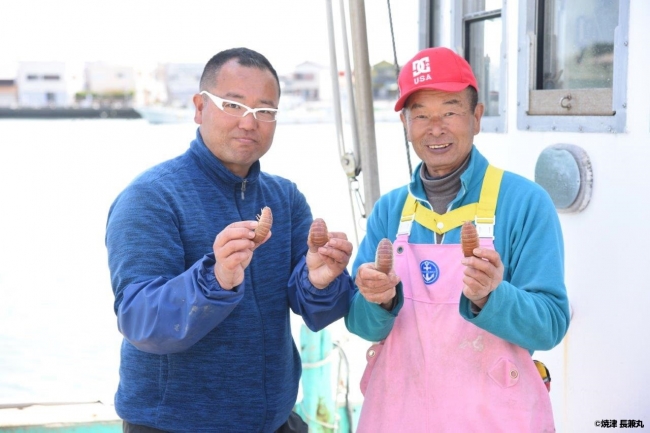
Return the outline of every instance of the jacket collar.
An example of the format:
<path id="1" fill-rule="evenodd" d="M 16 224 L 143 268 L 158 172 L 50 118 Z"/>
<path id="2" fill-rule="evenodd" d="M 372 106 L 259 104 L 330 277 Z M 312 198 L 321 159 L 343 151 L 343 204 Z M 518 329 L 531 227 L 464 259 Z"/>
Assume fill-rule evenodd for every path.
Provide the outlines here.
<path id="1" fill-rule="evenodd" d="M 214 179 L 227 184 L 240 184 L 245 181 L 248 184 L 256 182 L 259 177 L 261 168 L 259 160 L 252 165 L 246 177 L 242 178 L 229 171 L 223 164 L 207 147 L 204 142 L 200 133 L 199 128 L 196 129 L 196 138 L 191 142 L 189 152 L 191 156 L 199 167 L 209 178 Z"/>
<path id="2" fill-rule="evenodd" d="M 461 203 L 468 190 L 474 189 L 477 185 L 480 189 L 484 175 L 488 165 L 488 161 L 478 150 L 474 144 L 472 148 L 469 162 L 466 170 L 461 174 L 461 188 L 456 197 L 451 204 L 452 208 L 456 207 L 457 203 Z M 418 200 L 427 204 L 427 207 L 432 208 L 428 201 L 420 175 L 420 171 L 424 162 L 420 162 L 416 167 L 413 173 L 411 181 L 408 186 L 409 192 Z"/>

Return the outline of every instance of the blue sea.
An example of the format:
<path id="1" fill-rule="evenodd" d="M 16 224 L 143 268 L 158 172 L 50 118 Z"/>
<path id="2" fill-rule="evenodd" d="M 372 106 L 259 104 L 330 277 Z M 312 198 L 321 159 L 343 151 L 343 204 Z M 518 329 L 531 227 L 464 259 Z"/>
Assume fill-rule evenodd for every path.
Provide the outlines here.
<path id="1" fill-rule="evenodd" d="M 152 125 L 141 119 L 131 120 L 0 120 L 0 405 L 96 401 L 111 402 L 118 382 L 119 349 L 121 337 L 117 330 L 104 241 L 105 223 L 109 207 L 116 195 L 138 174 L 152 165 L 184 152 L 195 135 L 196 124 Z M 355 198 L 349 195 L 348 180 L 340 164 L 338 135 L 334 123 L 296 124 L 278 124 L 273 147 L 261 160 L 263 170 L 292 179 L 308 199 L 315 217 L 324 218 L 331 231 L 344 231 L 355 245 L 362 238 L 364 226 Z M 402 125 L 398 122 L 382 122 L 375 125 L 381 193 L 408 182 L 409 169 Z M 370 344 L 348 334 L 340 321 L 327 328 L 333 339 L 343 347 L 351 365 L 349 374 L 351 399 L 359 396 L 358 385 L 365 362 L 365 350 Z M 342 144 L 351 151 L 350 127 L 346 125 Z M 301 319 L 293 315 L 294 337 L 298 343 Z M 413 164 L 418 159 L 411 153 Z M 358 181 L 363 184 L 363 172 Z"/>

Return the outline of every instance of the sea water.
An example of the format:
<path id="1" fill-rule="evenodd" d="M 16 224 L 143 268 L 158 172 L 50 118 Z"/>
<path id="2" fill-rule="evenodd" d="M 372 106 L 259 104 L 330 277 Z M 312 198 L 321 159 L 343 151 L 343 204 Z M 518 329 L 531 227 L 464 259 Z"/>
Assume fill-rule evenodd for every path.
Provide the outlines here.
<path id="1" fill-rule="evenodd" d="M 183 153 L 195 135 L 197 125 L 192 123 L 161 125 L 152 125 L 143 120 L 0 120 L 0 406 L 17 404 L 101 401 L 111 403 L 117 386 L 121 336 L 117 330 L 104 239 L 108 209 L 117 194 L 138 174 L 154 164 Z M 354 195 L 349 194 L 349 185 L 363 185 L 363 172 L 356 182 L 349 182 L 340 164 L 339 148 L 353 151 L 350 127 L 346 124 L 342 135 L 337 134 L 335 123 L 278 124 L 271 150 L 261 160 L 263 170 L 292 179 L 305 195 L 315 217 L 324 218 L 330 231 L 343 231 L 354 244 L 363 237 L 364 220 Z M 374 125 L 381 193 L 408 182 L 409 166 L 403 130 L 400 122 L 382 122 Z M 350 399 L 359 398 L 358 384 L 365 362 L 365 350 L 370 344 L 348 333 L 340 320 L 328 327 L 333 340 L 342 346 L 349 361 Z M 293 336 L 299 346 L 301 319 L 292 314 Z M 409 152 L 413 166 L 417 159 Z M 339 374 L 333 364 L 332 376 Z"/>

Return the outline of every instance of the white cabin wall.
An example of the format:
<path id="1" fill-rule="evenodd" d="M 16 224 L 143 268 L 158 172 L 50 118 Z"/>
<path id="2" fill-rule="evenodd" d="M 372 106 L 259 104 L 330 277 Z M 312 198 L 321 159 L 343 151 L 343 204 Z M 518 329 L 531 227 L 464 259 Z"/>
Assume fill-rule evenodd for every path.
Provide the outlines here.
<path id="1" fill-rule="evenodd" d="M 515 172 L 533 180 L 537 159 L 543 149 L 556 143 L 570 143 L 582 147 L 589 156 L 593 171 L 593 187 L 591 201 L 581 213 L 560 214 L 565 243 L 566 284 L 574 314 L 570 328 L 564 342 L 549 352 L 536 352 L 533 358 L 543 360 L 550 368 L 552 379 L 551 395 L 558 432 L 581 432 L 599 429 L 593 424 L 598 420 L 641 420 L 650 427 L 650 344 L 644 331 L 650 306 L 650 286 L 648 279 L 647 248 L 650 244 L 650 230 L 645 219 L 650 213 L 650 84 L 648 69 L 650 65 L 650 37 L 647 30 L 650 22 L 650 1 L 631 0 L 630 23 L 626 133 L 578 133 L 521 131 L 517 129 L 517 60 L 517 26 L 519 15 L 518 2 L 507 2 L 508 40 L 507 134 L 481 132 L 475 139 L 477 146 L 494 165 Z"/>

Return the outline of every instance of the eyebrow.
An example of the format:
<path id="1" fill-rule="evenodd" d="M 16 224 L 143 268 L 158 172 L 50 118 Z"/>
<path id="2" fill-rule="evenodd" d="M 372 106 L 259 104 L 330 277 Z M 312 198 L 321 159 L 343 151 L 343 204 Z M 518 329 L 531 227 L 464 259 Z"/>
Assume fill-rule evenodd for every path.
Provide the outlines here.
<path id="1" fill-rule="evenodd" d="M 232 99 L 241 101 L 244 97 L 243 95 L 239 94 L 239 93 L 227 92 L 223 99 Z M 274 105 L 273 101 L 263 99 L 263 100 L 258 101 L 262 104 L 268 105 L 269 107 L 267 108 L 275 108 L 275 103 Z"/>

